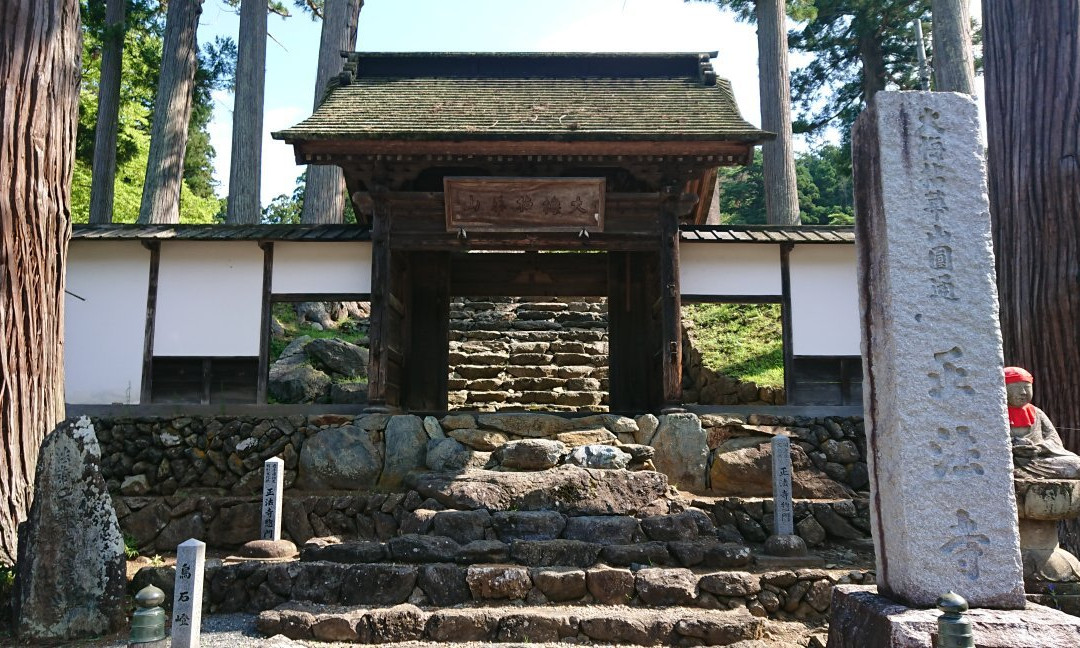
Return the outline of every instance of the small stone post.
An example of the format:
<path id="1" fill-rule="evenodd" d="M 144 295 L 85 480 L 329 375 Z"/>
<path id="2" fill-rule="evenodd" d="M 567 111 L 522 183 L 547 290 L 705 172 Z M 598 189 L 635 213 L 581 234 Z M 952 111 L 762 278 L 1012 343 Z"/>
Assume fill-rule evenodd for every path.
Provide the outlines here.
<path id="1" fill-rule="evenodd" d="M 281 458 L 273 457 L 264 462 L 264 477 L 262 511 L 261 538 L 265 540 L 277 541 L 281 539 L 281 519 L 283 488 L 284 462 Z"/>
<path id="2" fill-rule="evenodd" d="M 787 436 L 780 435 L 773 437 L 771 443 L 774 513 L 774 534 L 767 539 L 765 549 L 768 554 L 776 556 L 786 556 L 791 557 L 807 555 L 807 548 L 802 538 L 794 534 L 792 490 L 792 465 L 790 451 L 790 440 Z"/>
<path id="3" fill-rule="evenodd" d="M 200 644 L 200 635 L 203 581 L 206 544 L 196 539 L 190 539 L 178 545 L 177 554 L 174 599 L 172 614 L 172 648 L 198 648 Z"/>

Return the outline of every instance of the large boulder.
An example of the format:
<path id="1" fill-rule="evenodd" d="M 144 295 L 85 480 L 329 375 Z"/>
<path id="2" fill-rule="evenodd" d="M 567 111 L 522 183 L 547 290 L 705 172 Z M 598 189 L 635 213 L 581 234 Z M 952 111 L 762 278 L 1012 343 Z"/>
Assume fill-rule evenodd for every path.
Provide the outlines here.
<path id="1" fill-rule="evenodd" d="M 714 452 L 710 475 L 711 490 L 717 494 L 753 497 L 772 497 L 772 474 L 771 437 L 752 436 L 731 439 L 720 445 Z M 852 497 L 850 489 L 832 480 L 823 472 L 815 468 L 802 448 L 792 443 L 791 447 L 792 473 L 792 495 L 797 498 L 818 499 L 846 499 Z"/>
<path id="2" fill-rule="evenodd" d="M 525 439 L 506 443 L 499 448 L 493 453 L 493 458 L 505 469 L 529 471 L 536 471 L 545 470 L 556 466 L 567 449 L 565 444 L 559 441 L 547 439 Z"/>
<path id="3" fill-rule="evenodd" d="M 665 475 L 652 471 L 600 470 L 562 465 L 554 469 L 538 472 L 504 472 L 480 470 L 457 474 L 417 473 L 410 476 L 410 485 L 422 496 L 432 498 L 447 507 L 461 510 L 482 508 L 505 511 L 556 511 L 573 515 L 631 515 L 643 510 L 667 494 L 668 481 Z"/>
<path id="4" fill-rule="evenodd" d="M 267 385 L 269 395 L 281 403 L 312 403 L 326 400 L 330 391 L 331 379 L 327 374 L 314 368 L 299 355 L 293 355 L 277 361 L 270 366 Z"/>
<path id="5" fill-rule="evenodd" d="M 425 461 L 428 436 L 424 429 L 422 419 L 413 415 L 397 415 L 390 418 L 385 431 L 385 449 L 386 455 L 382 474 L 379 480 L 379 487 L 392 489 L 399 487 L 408 473 L 416 469 L 425 467 Z"/>
<path id="6" fill-rule="evenodd" d="M 708 455 L 707 435 L 702 427 L 699 419 L 694 414 L 672 414 L 661 416 L 657 430 L 650 443 L 655 449 L 653 462 L 657 470 L 667 475 L 671 484 L 685 491 L 700 493 L 705 490 Z"/>
<path id="7" fill-rule="evenodd" d="M 126 585 L 123 538 L 101 470 L 101 452 L 92 424 L 86 417 L 63 421 L 42 443 L 36 468 L 34 497 L 27 521 L 20 526 L 13 609 L 17 634 L 22 640 L 39 641 L 68 640 L 108 634 L 121 628 L 126 622 L 124 597 Z"/>
<path id="8" fill-rule="evenodd" d="M 557 433 L 573 430 L 576 425 L 572 420 L 551 414 L 519 413 L 502 413 L 500 414 L 483 414 L 478 417 L 480 426 L 519 436 L 537 438 L 552 436 Z"/>
<path id="9" fill-rule="evenodd" d="M 377 483 L 383 464 L 382 454 L 372 440 L 371 432 L 352 425 L 324 429 L 305 441 L 301 449 L 297 482 L 299 488 L 311 490 L 350 490 L 371 487 Z"/>
<path id="10" fill-rule="evenodd" d="M 350 377 L 362 377 L 367 375 L 369 356 L 368 350 L 364 348 L 345 341 L 332 338 L 320 338 L 311 341 L 304 349 L 307 355 L 319 366 L 327 371 Z"/>

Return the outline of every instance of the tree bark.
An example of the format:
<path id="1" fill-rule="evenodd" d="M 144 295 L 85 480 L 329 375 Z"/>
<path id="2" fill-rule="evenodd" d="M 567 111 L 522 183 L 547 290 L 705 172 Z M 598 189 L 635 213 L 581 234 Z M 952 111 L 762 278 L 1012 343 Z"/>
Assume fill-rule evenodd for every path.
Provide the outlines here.
<path id="1" fill-rule="evenodd" d="M 267 0 L 243 0 L 241 4 L 238 52 L 234 101 L 231 160 L 226 222 L 234 224 L 255 224 L 261 221 L 260 179 L 267 36 Z"/>
<path id="2" fill-rule="evenodd" d="M 92 168 L 90 211 L 89 222 L 93 224 L 107 224 L 112 222 L 116 161 L 116 144 L 118 127 L 123 48 L 124 40 L 125 0 L 106 0 L 106 34 L 102 51 L 94 153 Z"/>
<path id="3" fill-rule="evenodd" d="M 776 133 L 776 138 L 763 144 L 762 148 L 766 219 L 768 224 L 789 225 L 799 224 L 800 219 L 795 170 L 791 113 L 790 78 L 787 57 L 787 40 L 783 0 L 758 0 L 756 9 L 759 62 L 759 84 L 762 130 Z"/>
<path id="4" fill-rule="evenodd" d="M 1059 429 L 1080 428 L 1080 339 L 1077 334 L 1080 313 L 1080 85 L 1080 0 L 1037 2 L 1026 0 L 983 0 L 987 132 L 989 155 L 989 190 L 1002 328 L 1006 364 L 1023 366 L 1035 375 L 1036 404 L 1047 412 Z"/>
<path id="5" fill-rule="evenodd" d="M 968 0 L 932 0 L 934 71 L 935 90 L 974 94 L 974 64 L 971 40 L 971 25 L 968 7 Z"/>
<path id="6" fill-rule="evenodd" d="M 29 508 L 40 441 L 64 416 L 63 373 L 63 300 L 66 248 L 70 233 L 71 181 L 74 163 L 81 56 L 78 1 L 72 0 L 0 0 L 0 113 L 0 328 L 4 340 L 0 355 L 0 562 L 13 564 L 16 556 L 17 524 L 25 519 Z"/>
<path id="7" fill-rule="evenodd" d="M 203 0 L 170 0 L 167 14 L 160 74 L 155 104 L 148 161 L 138 223 L 173 224 L 179 222 L 179 205 L 189 124 L 192 109 L 194 78 L 197 66 L 196 32 Z"/>
<path id="8" fill-rule="evenodd" d="M 886 75 L 883 48 L 881 42 L 881 35 L 867 25 L 857 23 L 859 56 L 862 67 L 862 99 L 864 104 L 868 104 L 873 95 L 885 88 Z"/>
<path id="9" fill-rule="evenodd" d="M 343 70 L 341 51 L 355 49 L 356 33 L 359 13 L 363 5 L 363 0 L 325 0 L 314 101 L 314 108 L 318 108 L 325 97 L 328 81 Z M 301 216 L 301 222 L 307 224 L 327 224 L 342 223 L 344 215 L 344 179 L 340 167 L 328 165 L 308 165 L 307 177 Z"/>

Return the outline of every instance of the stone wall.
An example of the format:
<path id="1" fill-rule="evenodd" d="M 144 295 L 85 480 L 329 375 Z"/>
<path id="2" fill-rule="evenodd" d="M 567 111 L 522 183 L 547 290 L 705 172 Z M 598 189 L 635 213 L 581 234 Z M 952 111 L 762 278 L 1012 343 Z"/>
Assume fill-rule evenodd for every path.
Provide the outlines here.
<path id="1" fill-rule="evenodd" d="M 635 419 L 605 414 L 568 418 L 542 414 L 461 414 L 423 419 L 408 415 L 329 415 L 274 417 L 206 417 L 93 419 L 103 452 L 102 471 L 111 492 L 137 496 L 202 491 L 212 494 L 255 494 L 261 485 L 262 463 L 275 455 L 285 460 L 285 487 L 311 491 L 381 488 L 396 489 L 409 469 L 481 468 L 492 461 L 492 452 L 512 440 L 547 438 L 564 443 L 568 449 L 590 443 L 614 446 L 649 445 L 656 449 L 652 466 L 668 474 L 670 481 L 686 491 L 724 496 L 771 497 L 771 459 L 769 441 L 776 433 L 791 436 L 795 497 L 811 499 L 851 499 L 855 493 L 868 491 L 865 436 L 861 419 L 722 415 L 639 416 Z"/>
<path id="2" fill-rule="evenodd" d="M 606 300 L 553 298 L 542 301 L 530 301 L 526 298 L 481 298 L 456 298 L 450 306 L 449 407 L 493 411 L 503 409 L 541 409 L 549 411 L 605 411 L 608 400 L 607 356 L 608 346 Z"/>

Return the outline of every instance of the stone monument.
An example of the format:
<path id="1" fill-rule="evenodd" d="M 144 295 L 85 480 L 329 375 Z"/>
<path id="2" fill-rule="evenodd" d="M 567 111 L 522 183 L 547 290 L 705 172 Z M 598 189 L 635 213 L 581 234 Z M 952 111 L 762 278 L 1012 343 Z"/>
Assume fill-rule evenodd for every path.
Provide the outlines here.
<path id="1" fill-rule="evenodd" d="M 282 508 L 284 481 L 284 461 L 277 456 L 264 461 L 264 480 L 262 494 L 260 530 L 261 538 L 245 543 L 241 549 L 241 555 L 248 558 L 280 559 L 294 557 L 298 552 L 293 542 L 281 538 Z"/>
<path id="2" fill-rule="evenodd" d="M 100 447 L 90 420 L 86 417 L 63 421 L 42 441 L 36 469 L 34 497 L 27 521 L 20 525 L 15 584 L 12 598 L 15 628 L 20 639 L 32 641 L 85 638 L 114 632 L 126 622 L 124 597 L 126 587 L 123 538 L 100 466 Z"/>
<path id="3" fill-rule="evenodd" d="M 777 435 L 771 441 L 774 518 L 774 533 L 766 540 L 765 547 L 766 556 L 757 556 L 758 565 L 778 566 L 785 564 L 804 566 L 822 563 L 821 558 L 809 556 L 805 540 L 794 533 L 794 510 L 792 494 L 792 468 L 790 440 L 787 436 Z"/>
<path id="4" fill-rule="evenodd" d="M 856 185 L 856 238 L 863 326 L 864 400 L 871 488 L 871 518 L 877 564 L 877 592 L 842 586 L 834 590 L 829 646 L 930 646 L 930 633 L 905 624 L 904 607 L 931 608 L 949 590 L 961 594 L 975 610 L 976 633 L 987 633 L 996 618 L 1011 615 L 1001 632 L 1032 632 L 1036 626 L 1024 627 L 1023 617 L 1025 604 L 1012 474 L 1012 451 L 1005 415 L 1006 395 L 1001 376 L 1003 365 L 984 162 L 976 105 L 971 97 L 954 93 L 879 92 L 855 124 L 853 156 Z M 1021 637 L 1010 635 L 1009 642 L 977 645 L 1028 646 Z M 1080 620 L 1061 614 L 1060 624 L 1072 632 Z M 1049 622 L 1044 614 L 1037 623 L 1041 632 Z"/>
<path id="5" fill-rule="evenodd" d="M 172 648 L 199 648 L 201 633 L 202 597 L 204 581 L 205 555 L 206 544 L 195 539 L 190 539 L 178 545 L 177 551 L 172 619 L 171 644 Z"/>

